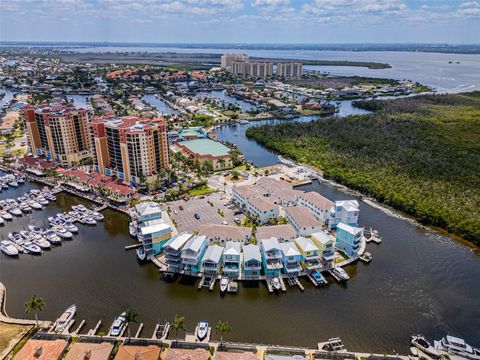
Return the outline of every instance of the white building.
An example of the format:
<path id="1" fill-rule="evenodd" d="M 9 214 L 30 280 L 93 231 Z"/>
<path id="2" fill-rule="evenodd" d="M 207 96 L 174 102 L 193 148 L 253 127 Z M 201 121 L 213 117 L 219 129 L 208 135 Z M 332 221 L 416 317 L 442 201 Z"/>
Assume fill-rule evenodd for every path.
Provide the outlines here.
<path id="1" fill-rule="evenodd" d="M 263 197 L 255 197 L 247 200 L 246 206 L 246 210 L 252 217 L 256 217 L 261 224 L 265 224 L 267 222 L 271 219 L 278 218 L 280 209 L 278 205 L 276 205 L 270 201 Z"/>
<path id="2" fill-rule="evenodd" d="M 309 236 L 313 233 L 318 232 L 322 230 L 322 222 L 315 218 L 306 207 L 299 205 L 300 206 L 290 207 L 285 209 L 285 215 L 287 219 L 292 225 L 299 235 L 304 236 Z"/>
<path id="3" fill-rule="evenodd" d="M 334 202 L 324 197 L 316 192 L 308 192 L 299 196 L 298 201 L 299 204 L 305 206 L 309 210 L 312 215 L 323 223 L 325 222 L 327 217 L 331 210 L 334 205 Z"/>
<path id="4" fill-rule="evenodd" d="M 230 70 L 233 62 L 248 62 L 250 57 L 246 54 L 242 53 L 226 53 L 221 56 L 221 68 L 223 69 Z"/>
<path id="5" fill-rule="evenodd" d="M 346 200 L 344 201 L 336 201 L 333 207 L 332 207 L 327 215 L 327 221 L 330 229 L 336 228 L 339 223 L 343 223 L 353 227 L 357 227 L 358 223 L 359 209 L 359 205 L 358 201 L 354 200 Z"/>

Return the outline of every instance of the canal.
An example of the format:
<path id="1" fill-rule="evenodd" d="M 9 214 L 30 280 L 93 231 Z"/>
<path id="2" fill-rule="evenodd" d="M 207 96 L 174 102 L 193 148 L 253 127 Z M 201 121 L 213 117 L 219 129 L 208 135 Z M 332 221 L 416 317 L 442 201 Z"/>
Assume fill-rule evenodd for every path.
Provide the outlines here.
<path id="1" fill-rule="evenodd" d="M 187 329 L 192 332 L 197 321 L 204 320 L 214 323 L 220 319 L 230 321 L 233 331 L 226 339 L 261 343 L 315 346 L 317 342 L 339 335 L 350 350 L 389 353 L 396 352 L 407 353 L 410 334 L 419 333 L 437 339 L 448 333 L 464 338 L 473 345 L 480 345 L 480 306 L 480 257 L 465 246 L 445 235 L 418 227 L 414 223 L 395 217 L 360 201 L 360 225 L 378 229 L 384 238 L 382 245 L 368 244 L 367 249 L 374 254 L 372 264 L 357 263 L 346 268 L 352 277 L 346 285 L 338 285 L 332 278 L 326 288 L 316 289 L 307 284 L 304 294 L 295 288 L 289 288 L 286 294 L 270 295 L 263 284 L 240 288 L 238 295 L 221 297 L 217 286 L 214 292 L 200 291 L 187 279 L 178 279 L 173 283 L 165 282 L 152 264 L 139 265 L 133 251 L 125 251 L 124 246 L 133 242 L 128 233 L 128 220 L 125 215 L 106 209 L 104 223 L 94 227 L 79 225 L 81 231 L 74 239 L 39 256 L 24 255 L 15 260 L 0 254 L 0 279 L 7 287 L 7 313 L 12 316 L 24 317 L 24 302 L 34 293 L 47 301 L 40 318 L 53 319 L 74 302 L 78 307 L 78 319 L 87 319 L 86 331 L 100 319 L 107 325 L 127 307 L 132 307 L 139 314 L 138 320 L 145 323 L 144 336 L 151 336 L 156 323 L 172 319 L 176 313 L 185 316 Z M 245 138 L 244 134 L 247 127 L 277 122 L 281 120 L 268 120 L 218 129 L 218 138 L 237 144 L 248 159 L 261 167 L 276 163 L 276 155 Z M 9 231 L 18 231 L 30 224 L 45 226 L 47 217 L 84 200 L 61 193 L 56 202 L 43 211 L 15 220 L 0 229 L 1 238 L 6 238 Z M 318 192 L 333 200 L 354 198 L 329 185 L 315 182 L 300 189 Z M 18 189 L 10 189 L 0 194 L 1 199 L 17 197 L 27 189 L 39 186 L 29 183 Z M 357 111 L 345 104 L 341 115 Z M 311 121 L 309 116 L 288 121 Z"/>

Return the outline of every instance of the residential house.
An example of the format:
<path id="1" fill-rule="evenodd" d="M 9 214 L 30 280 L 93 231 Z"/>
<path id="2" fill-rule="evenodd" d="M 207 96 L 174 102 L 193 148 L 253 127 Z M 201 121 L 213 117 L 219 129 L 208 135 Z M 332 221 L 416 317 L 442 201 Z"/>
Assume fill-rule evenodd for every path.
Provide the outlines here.
<path id="1" fill-rule="evenodd" d="M 312 233 L 322 231 L 322 223 L 314 217 L 306 207 L 299 205 L 300 206 L 290 207 L 285 210 L 285 215 L 286 217 L 295 229 L 300 236 L 310 236 Z"/>
<path id="2" fill-rule="evenodd" d="M 153 254 L 154 255 L 161 253 L 164 246 L 172 237 L 172 229 L 170 225 L 166 223 L 163 219 L 156 219 L 143 222 L 139 227 L 139 232 L 137 233 L 138 239 L 142 242 L 144 249 L 148 256 Z"/>
<path id="3" fill-rule="evenodd" d="M 280 243 L 292 241 L 297 237 L 297 233 L 291 224 L 282 224 L 280 225 L 276 225 L 264 226 L 258 227 L 255 236 L 257 240 L 261 240 L 266 239 L 273 237 L 277 238 Z"/>
<path id="4" fill-rule="evenodd" d="M 319 254 L 325 266 L 327 267 L 332 264 L 332 263 L 335 258 L 335 241 L 336 243 L 335 237 L 324 232 L 318 232 L 312 234 L 311 238 L 313 242 L 319 249 Z"/>
<path id="5" fill-rule="evenodd" d="M 62 339 L 53 340 L 29 339 L 23 346 L 16 354 L 13 358 L 15 360 L 32 360 L 36 359 L 45 360 L 57 360 L 61 359 L 66 349 L 68 344 L 66 340 Z"/>
<path id="6" fill-rule="evenodd" d="M 253 279 L 257 278 L 261 275 L 262 263 L 262 258 L 259 246 L 253 244 L 243 245 L 243 272 L 244 278 L 249 279 Z"/>
<path id="7" fill-rule="evenodd" d="M 270 220 L 278 217 L 280 208 L 276 205 L 270 201 L 263 197 L 255 197 L 247 199 L 246 208 L 247 211 L 253 219 L 257 219 L 260 224 L 264 224 Z"/>
<path id="8" fill-rule="evenodd" d="M 84 342 L 79 341 L 72 344 L 68 352 L 64 358 L 64 360 L 82 360 L 87 359 L 87 355 L 89 360 L 108 360 L 113 349 L 115 343 L 105 341 L 100 343 Z"/>
<path id="9" fill-rule="evenodd" d="M 355 200 L 346 200 L 344 201 L 336 201 L 333 207 L 332 207 L 327 215 L 327 221 L 330 229 L 336 229 L 337 225 L 341 223 L 355 227 L 358 225 L 359 207 L 359 203 Z"/>
<path id="10" fill-rule="evenodd" d="M 325 222 L 331 209 L 334 205 L 334 202 L 324 197 L 316 192 L 307 192 L 303 194 L 298 198 L 298 203 L 306 207 L 310 211 L 312 215 L 323 223 Z"/>
<path id="11" fill-rule="evenodd" d="M 206 236 L 202 235 L 198 235 L 193 237 L 187 242 L 182 250 L 181 256 L 184 270 L 186 273 L 190 273 L 195 274 L 201 271 L 201 261 L 204 254 L 206 250 L 207 245 Z"/>
<path id="12" fill-rule="evenodd" d="M 352 227 L 352 226 L 343 223 L 337 224 L 336 235 L 336 247 L 346 253 L 349 257 L 354 257 L 358 256 L 358 252 L 363 235 L 363 228 Z"/>
<path id="13" fill-rule="evenodd" d="M 154 220 L 162 218 L 162 212 L 159 204 L 151 201 L 145 201 L 141 202 L 134 207 L 134 213 L 137 220 L 139 224 L 140 224 L 146 221 Z"/>
<path id="14" fill-rule="evenodd" d="M 263 270 L 266 276 L 279 276 L 283 267 L 282 261 L 283 257 L 279 242 L 276 238 L 271 238 L 269 239 L 265 239 L 260 242 L 260 249 L 262 257 Z"/>
<path id="15" fill-rule="evenodd" d="M 218 243 L 222 245 L 229 241 L 235 241 L 240 243 L 247 244 L 250 237 L 252 233 L 252 229 L 249 227 L 244 227 L 233 225 L 209 224 L 203 224 L 198 227 L 198 233 L 206 236 L 208 244 Z"/>
<path id="16" fill-rule="evenodd" d="M 225 249 L 223 253 L 223 272 L 224 276 L 230 277 L 235 279 L 239 277 L 240 272 L 241 250 L 241 246 L 239 242 L 229 241 L 225 244 Z"/>
<path id="17" fill-rule="evenodd" d="M 295 241 L 295 243 L 302 256 L 302 268 L 308 271 L 312 271 L 321 268 L 321 263 L 319 257 L 319 249 L 310 239 L 303 237 L 298 237 Z"/>
<path id="18" fill-rule="evenodd" d="M 279 244 L 282 252 L 283 271 L 285 275 L 291 276 L 295 276 L 299 274 L 302 269 L 301 266 L 302 255 L 296 246 L 293 242 L 285 242 Z"/>
<path id="19" fill-rule="evenodd" d="M 221 264 L 224 248 L 220 246 L 216 245 L 211 245 L 207 247 L 207 248 L 203 256 L 202 261 L 202 270 L 201 270 L 204 274 L 215 275 L 219 272 Z"/>
<path id="20" fill-rule="evenodd" d="M 181 233 L 166 243 L 162 251 L 166 254 L 166 260 L 168 271 L 179 272 L 183 269 L 183 265 L 181 255 L 182 250 L 186 243 L 190 240 L 193 235 L 188 233 Z"/>
<path id="21" fill-rule="evenodd" d="M 160 357 L 161 349 L 158 345 L 138 346 L 121 344 L 118 349 L 118 351 L 115 356 L 114 360 L 158 360 Z"/>

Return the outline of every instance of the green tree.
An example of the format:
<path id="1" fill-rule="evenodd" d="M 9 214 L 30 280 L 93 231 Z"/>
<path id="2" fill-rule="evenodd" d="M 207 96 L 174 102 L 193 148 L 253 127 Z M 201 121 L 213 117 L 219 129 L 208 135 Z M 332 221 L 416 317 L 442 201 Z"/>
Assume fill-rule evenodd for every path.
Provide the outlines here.
<path id="1" fill-rule="evenodd" d="M 133 310 L 129 308 L 126 309 L 124 317 L 122 324 L 128 325 L 127 326 L 128 337 L 129 341 L 131 337 L 130 324 L 131 323 L 137 323 L 136 317 L 139 315 Z"/>
<path id="2" fill-rule="evenodd" d="M 223 336 L 226 334 L 231 332 L 232 330 L 231 326 L 228 321 L 225 321 L 219 320 L 215 327 L 216 331 L 216 332 L 220 334 L 220 342 L 222 349 L 223 347 Z"/>
<path id="3" fill-rule="evenodd" d="M 176 314 L 173 321 L 171 325 L 171 327 L 174 332 L 176 337 L 178 336 L 178 332 L 181 331 L 185 331 L 185 326 L 184 324 L 185 318 L 184 316 L 180 316 Z"/>
<path id="4" fill-rule="evenodd" d="M 28 315 L 34 313 L 36 322 L 36 326 L 38 327 L 38 315 L 37 315 L 39 311 L 43 311 L 44 307 L 45 307 L 45 303 L 43 299 L 34 294 L 26 303 L 25 301 L 25 313 Z"/>

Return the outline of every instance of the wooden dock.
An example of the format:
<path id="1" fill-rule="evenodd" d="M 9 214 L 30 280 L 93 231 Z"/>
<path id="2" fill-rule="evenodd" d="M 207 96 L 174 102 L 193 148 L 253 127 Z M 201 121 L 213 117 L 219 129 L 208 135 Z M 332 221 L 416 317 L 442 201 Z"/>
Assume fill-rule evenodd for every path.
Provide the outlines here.
<path id="1" fill-rule="evenodd" d="M 304 287 L 301 283 L 298 277 L 294 277 L 294 279 L 299 288 L 303 293 L 304 291 Z"/>
<path id="2" fill-rule="evenodd" d="M 130 250 L 138 248 L 142 246 L 142 243 L 136 243 L 138 244 L 134 244 L 125 246 L 125 250 Z"/>
<path id="3" fill-rule="evenodd" d="M 99 320 L 93 329 L 90 329 L 87 334 L 87 335 L 92 336 L 97 334 L 98 330 L 102 324 L 102 320 Z"/>
<path id="4" fill-rule="evenodd" d="M 265 279 L 269 293 L 273 293 L 273 287 L 269 279 L 267 279 L 269 278 Z"/>
<path id="5" fill-rule="evenodd" d="M 281 287 L 282 292 L 286 292 L 287 288 L 286 290 L 286 286 L 282 276 L 279 276 L 279 279 Z"/>
<path id="6" fill-rule="evenodd" d="M 78 327 L 74 330 L 71 334 L 75 336 L 78 335 L 78 334 L 85 324 L 87 322 L 84 320 L 82 320 Z"/>
<path id="7" fill-rule="evenodd" d="M 137 338 L 139 338 L 140 334 L 143 329 L 144 325 L 144 323 L 140 323 L 140 324 L 134 337 Z"/>
<path id="8" fill-rule="evenodd" d="M 312 283 L 316 288 L 319 284 L 318 283 L 311 274 L 308 274 L 306 275 L 308 279 L 312 282 Z"/>
<path id="9" fill-rule="evenodd" d="M 210 281 L 209 291 L 213 291 L 215 285 L 216 279 L 216 278 L 215 276 L 211 282 Z"/>
<path id="10" fill-rule="evenodd" d="M 338 282 L 342 282 L 342 280 L 331 270 L 328 271 L 331 276 Z"/>

